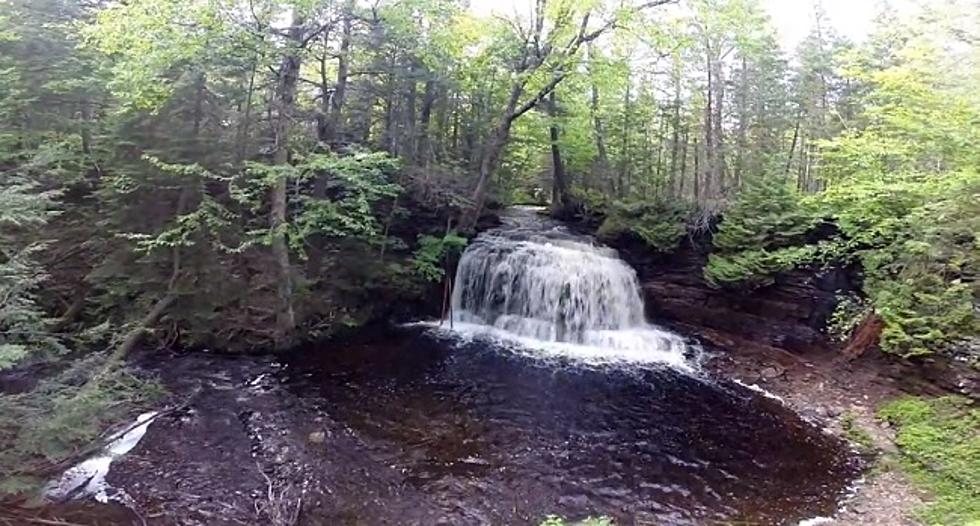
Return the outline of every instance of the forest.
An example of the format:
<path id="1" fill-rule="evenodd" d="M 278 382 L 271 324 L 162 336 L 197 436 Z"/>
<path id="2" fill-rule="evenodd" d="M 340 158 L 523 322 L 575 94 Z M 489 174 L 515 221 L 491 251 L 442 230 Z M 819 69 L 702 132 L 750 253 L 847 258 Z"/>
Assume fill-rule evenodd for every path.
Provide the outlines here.
<path id="1" fill-rule="evenodd" d="M 855 43 L 837 32 L 817 3 L 811 31 L 787 51 L 760 0 L 533 0 L 510 16 L 476 14 L 464 0 L 0 0 L 0 372 L 28 371 L 30 387 L 0 394 L 0 493 L 24 492 L 63 467 L 108 427 L 164 392 L 155 378 L 126 365 L 140 349 L 209 349 L 235 353 L 281 351 L 350 332 L 379 321 L 444 314 L 452 267 L 469 240 L 511 204 L 545 204 L 553 217 L 589 227 L 600 240 L 628 236 L 657 253 L 669 253 L 687 238 L 709 239 L 710 253 L 699 277 L 714 288 L 745 294 L 767 287 L 789 270 L 848 267 L 861 285 L 842 294 L 825 331 L 844 346 L 859 332 L 872 351 L 913 363 L 940 358 L 980 367 L 980 7 L 969 0 L 927 3 L 910 13 L 881 2 L 869 37 Z"/>

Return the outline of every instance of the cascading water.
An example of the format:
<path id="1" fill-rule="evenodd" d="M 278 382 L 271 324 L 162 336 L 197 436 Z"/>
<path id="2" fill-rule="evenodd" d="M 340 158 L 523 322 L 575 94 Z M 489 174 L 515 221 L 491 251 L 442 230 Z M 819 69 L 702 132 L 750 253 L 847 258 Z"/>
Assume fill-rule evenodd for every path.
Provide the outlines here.
<path id="1" fill-rule="evenodd" d="M 614 250 L 597 245 L 589 238 L 572 234 L 558 224 L 539 216 L 534 209 L 518 208 L 503 218 L 504 224 L 477 237 L 464 253 L 458 267 L 452 301 L 453 326 L 470 333 L 488 333 L 505 339 L 516 340 L 527 346 L 598 361 L 622 360 L 666 363 L 686 368 L 684 339 L 645 322 L 643 303 L 635 271 L 620 259 Z"/>

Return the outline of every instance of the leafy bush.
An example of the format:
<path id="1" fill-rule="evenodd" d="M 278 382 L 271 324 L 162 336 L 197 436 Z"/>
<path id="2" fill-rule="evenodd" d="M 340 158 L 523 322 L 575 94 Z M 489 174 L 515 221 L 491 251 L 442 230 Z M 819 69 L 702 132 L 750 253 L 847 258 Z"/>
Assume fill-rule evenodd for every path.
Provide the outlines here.
<path id="1" fill-rule="evenodd" d="M 37 292 L 48 274 L 35 260 L 35 256 L 44 248 L 44 242 L 29 242 L 22 240 L 26 233 L 37 235 L 43 228 L 52 213 L 52 193 L 40 192 L 36 186 L 28 183 L 16 174 L 0 172 L 0 370 L 10 367 L 35 352 L 62 351 L 61 343 L 50 335 L 47 316 L 39 304 Z"/>
<path id="2" fill-rule="evenodd" d="M 686 230 L 686 224 L 691 210 L 689 206 L 679 201 L 670 201 L 663 199 L 656 199 L 651 201 L 638 201 L 629 203 L 617 202 L 610 205 L 605 220 L 596 232 L 600 238 L 610 239 L 628 233 L 635 235 L 657 251 L 666 252 L 676 248 Z"/>
<path id="3" fill-rule="evenodd" d="M 827 332 L 835 341 L 842 342 L 846 341 L 852 333 L 861 323 L 871 311 L 870 305 L 859 295 L 852 293 L 844 296 L 838 296 L 835 309 L 827 323 Z"/>
<path id="4" fill-rule="evenodd" d="M 974 525 L 980 522 L 980 431 L 980 409 L 969 399 L 951 396 L 936 399 L 906 398 L 894 401 L 881 408 L 879 416 L 898 427 L 897 444 L 900 449 L 900 465 L 912 480 L 929 491 L 934 500 L 918 513 L 921 519 L 928 525 Z"/>
<path id="5" fill-rule="evenodd" d="M 460 236 L 455 232 L 450 232 L 440 238 L 428 235 L 421 235 L 418 240 L 419 246 L 414 253 L 412 261 L 414 272 L 425 280 L 433 282 L 439 281 L 445 274 L 443 263 L 446 257 L 459 253 L 467 245 L 467 239 Z"/>
<path id="6" fill-rule="evenodd" d="M 770 284 L 777 274 L 814 259 L 824 252 L 827 246 L 804 245 L 804 236 L 818 221 L 806 210 L 800 197 L 783 178 L 758 177 L 748 180 L 733 206 L 725 212 L 717 233 L 712 237 L 713 251 L 704 270 L 705 279 L 714 287 L 737 285 L 752 288 Z"/>
<path id="7" fill-rule="evenodd" d="M 950 347 L 980 331 L 974 307 L 978 289 L 974 274 L 980 266 L 977 234 L 980 230 L 980 175 L 973 170 L 929 176 L 918 174 L 842 181 L 828 191 L 801 199 L 780 183 L 769 183 L 746 189 L 724 219 L 713 241 L 714 249 L 703 272 L 708 282 L 715 286 L 763 286 L 771 283 L 777 274 L 801 265 L 856 262 L 861 265 L 865 276 L 863 293 L 876 314 L 885 322 L 881 343 L 883 350 L 907 356 L 922 355 Z M 825 218 L 838 228 L 831 239 L 807 245 L 805 235 L 816 223 L 816 218 Z"/>

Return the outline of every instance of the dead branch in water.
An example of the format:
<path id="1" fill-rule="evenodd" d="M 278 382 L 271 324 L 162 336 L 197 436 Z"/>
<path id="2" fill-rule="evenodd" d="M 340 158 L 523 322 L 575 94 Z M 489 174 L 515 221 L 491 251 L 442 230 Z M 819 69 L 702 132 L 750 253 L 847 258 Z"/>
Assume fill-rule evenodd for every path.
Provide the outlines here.
<path id="1" fill-rule="evenodd" d="M 266 480 L 267 486 L 266 499 L 254 502 L 257 518 L 264 519 L 271 526 L 295 526 L 299 521 L 303 505 L 302 496 L 293 497 L 295 490 L 291 484 L 285 483 L 277 483 L 262 470 L 258 465 L 259 471 Z"/>

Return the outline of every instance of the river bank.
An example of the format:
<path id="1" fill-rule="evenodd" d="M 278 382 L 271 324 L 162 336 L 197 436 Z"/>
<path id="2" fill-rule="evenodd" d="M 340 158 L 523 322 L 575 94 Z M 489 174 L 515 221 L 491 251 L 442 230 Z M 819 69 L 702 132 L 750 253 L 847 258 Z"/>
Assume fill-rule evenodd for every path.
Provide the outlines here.
<path id="1" fill-rule="evenodd" d="M 929 496 L 916 486 L 900 470 L 884 468 L 879 463 L 884 456 L 897 454 L 895 430 L 876 417 L 877 408 L 887 402 L 908 394 L 897 386 L 891 378 L 881 376 L 880 365 L 871 359 L 845 363 L 830 352 L 801 357 L 775 349 L 767 351 L 756 348 L 750 351 L 728 350 L 716 352 L 707 364 L 710 369 L 766 391 L 802 416 L 828 432 L 847 440 L 868 459 L 868 467 L 854 487 L 854 494 L 841 503 L 841 509 L 825 523 L 843 526 L 912 526 L 920 523 L 915 520 L 914 513 L 928 502 Z"/>
<path id="2" fill-rule="evenodd" d="M 842 344 L 829 338 L 826 328 L 839 299 L 860 289 L 862 275 L 849 267 L 802 268 L 777 276 L 772 284 L 756 289 L 720 289 L 709 285 L 702 274 L 712 245 L 707 235 L 685 237 L 671 253 L 658 252 L 628 234 L 605 239 L 636 269 L 644 292 L 649 317 L 681 333 L 696 337 L 714 351 L 707 365 L 710 370 L 764 390 L 828 432 L 852 442 L 868 460 L 869 467 L 854 494 L 833 518 L 833 525 L 919 525 L 914 517 L 932 498 L 898 468 L 901 453 L 896 444 L 896 429 L 876 415 L 885 404 L 909 396 L 940 397 L 954 394 L 976 401 L 980 396 L 980 371 L 948 355 L 907 360 L 883 353 L 873 345 L 878 335 Z"/>

